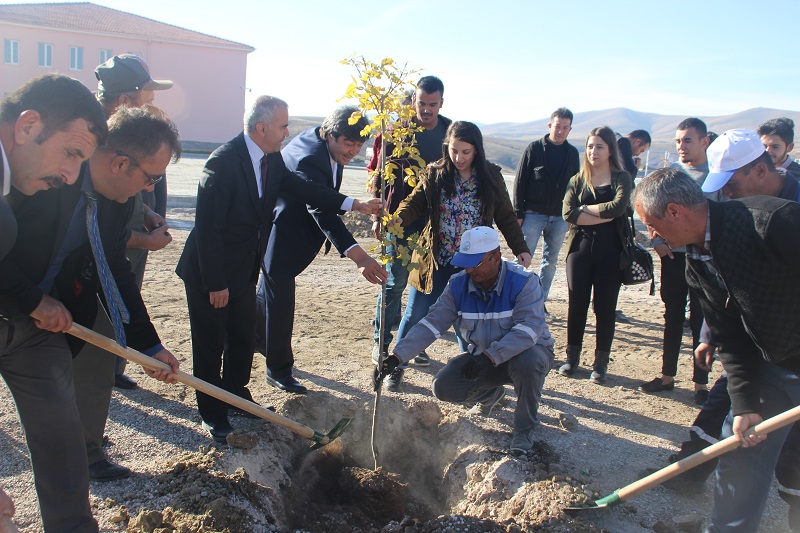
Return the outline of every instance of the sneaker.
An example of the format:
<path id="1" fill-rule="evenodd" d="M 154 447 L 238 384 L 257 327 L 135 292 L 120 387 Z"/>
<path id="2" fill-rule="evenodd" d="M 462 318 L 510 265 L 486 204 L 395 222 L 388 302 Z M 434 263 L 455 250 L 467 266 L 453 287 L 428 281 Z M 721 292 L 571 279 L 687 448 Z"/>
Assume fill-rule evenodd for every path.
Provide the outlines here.
<path id="1" fill-rule="evenodd" d="M 589 378 L 589 381 L 596 384 L 604 384 L 607 379 L 607 374 L 605 370 L 593 370 Z"/>
<path id="2" fill-rule="evenodd" d="M 510 451 L 516 456 L 524 455 L 529 451 L 530 451 L 533 445 L 533 439 L 534 429 L 515 433 L 512 438 L 510 446 Z"/>
<path id="3" fill-rule="evenodd" d="M 577 363 L 573 364 L 568 361 L 562 365 L 558 369 L 558 374 L 565 376 L 570 376 L 576 371 L 578 367 Z"/>
<path id="4" fill-rule="evenodd" d="M 496 389 L 495 395 L 485 402 L 476 403 L 467 413 L 471 415 L 478 415 L 488 417 L 492 412 L 495 407 L 505 395 L 505 387 L 501 386 Z"/>
<path id="5" fill-rule="evenodd" d="M 386 390 L 393 392 L 399 392 L 402 379 L 404 371 L 402 368 L 396 368 L 390 375 L 385 378 L 384 383 Z"/>
<path id="6" fill-rule="evenodd" d="M 674 389 L 674 380 L 668 383 L 664 383 L 661 378 L 657 377 L 650 381 L 642 384 L 638 387 L 638 390 L 644 392 L 648 393 L 652 393 L 664 391 L 670 391 Z"/>
<path id="7" fill-rule="evenodd" d="M 415 366 L 430 366 L 430 358 L 424 350 L 418 354 L 412 361 Z"/>
<path id="8" fill-rule="evenodd" d="M 694 401 L 695 405 L 699 406 L 703 406 L 707 400 L 709 395 L 709 389 L 699 389 L 694 391 Z"/>

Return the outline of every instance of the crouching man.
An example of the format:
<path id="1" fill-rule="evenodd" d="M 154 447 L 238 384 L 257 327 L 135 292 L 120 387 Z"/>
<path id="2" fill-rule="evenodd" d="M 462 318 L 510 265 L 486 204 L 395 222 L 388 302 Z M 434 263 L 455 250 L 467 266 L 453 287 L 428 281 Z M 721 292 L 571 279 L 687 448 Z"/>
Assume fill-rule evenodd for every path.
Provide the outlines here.
<path id="1" fill-rule="evenodd" d="M 451 278 L 446 289 L 424 318 L 396 345 L 392 354 L 380 362 L 373 375 L 373 384 L 376 388 L 399 365 L 411 359 L 432 343 L 454 323 L 468 344 L 468 351 L 450 360 L 434 378 L 433 393 L 438 399 L 471 407 L 470 413 L 488 416 L 505 394 L 504 384 L 513 384 L 518 401 L 514 417 L 511 451 L 520 455 L 531 449 L 539 402 L 545 378 L 553 363 L 553 341 L 545 321 L 544 309 L 545 295 L 537 275 L 514 263 L 504 260 L 501 255 L 498 234 L 493 228 L 480 226 L 463 233 L 460 249 L 450 264 L 466 269 Z"/>

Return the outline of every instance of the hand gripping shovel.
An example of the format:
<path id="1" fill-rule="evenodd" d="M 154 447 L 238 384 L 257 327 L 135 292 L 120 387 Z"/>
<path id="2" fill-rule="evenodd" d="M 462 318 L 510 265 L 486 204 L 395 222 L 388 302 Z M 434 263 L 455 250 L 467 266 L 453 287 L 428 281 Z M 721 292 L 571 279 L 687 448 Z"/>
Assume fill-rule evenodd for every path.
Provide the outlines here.
<path id="1" fill-rule="evenodd" d="M 655 487 L 668 480 L 709 460 L 719 456 L 740 446 L 734 435 L 730 436 L 686 458 L 671 464 L 646 477 L 615 491 L 611 494 L 599 499 L 591 506 L 583 506 L 565 507 L 564 511 L 571 513 L 579 511 L 613 507 Z M 760 423 L 746 432 L 749 435 L 756 434 L 762 436 L 800 420 L 800 405 L 779 414 Z"/>
<path id="2" fill-rule="evenodd" d="M 340 436 L 351 422 L 352 418 L 344 418 L 338 422 L 330 432 L 323 434 L 299 423 L 271 411 L 263 407 L 186 373 L 179 371 L 174 376 L 175 380 L 236 407 L 289 430 L 314 442 L 310 449 L 315 450 L 326 445 Z M 74 322 L 72 328 L 67 333 L 149 369 L 172 371 L 168 365 L 130 348 L 124 348 L 112 340 Z"/>

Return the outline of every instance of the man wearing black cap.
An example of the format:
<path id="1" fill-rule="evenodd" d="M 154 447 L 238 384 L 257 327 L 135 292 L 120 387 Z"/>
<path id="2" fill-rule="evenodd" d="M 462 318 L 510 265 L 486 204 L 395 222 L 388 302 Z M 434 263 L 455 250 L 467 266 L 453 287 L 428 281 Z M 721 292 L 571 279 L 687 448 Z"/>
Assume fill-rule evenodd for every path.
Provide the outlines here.
<path id="1" fill-rule="evenodd" d="M 139 57 L 132 54 L 122 54 L 113 57 L 95 69 L 95 75 L 98 80 L 97 97 L 109 117 L 120 106 L 139 107 L 155 102 L 155 91 L 170 89 L 174 83 L 169 80 L 153 80 L 150 75 L 148 65 Z M 126 253 L 140 291 L 142 286 L 148 251 L 157 251 L 168 245 L 172 240 L 165 220 L 167 192 L 166 178 L 154 186 L 154 191 L 145 191 L 136 195 L 134 210 L 129 226 L 130 234 Z M 122 358 L 116 357 L 115 386 L 122 389 L 136 389 L 136 382 L 123 373 L 127 362 Z M 107 323 L 105 330 L 109 332 Z"/>

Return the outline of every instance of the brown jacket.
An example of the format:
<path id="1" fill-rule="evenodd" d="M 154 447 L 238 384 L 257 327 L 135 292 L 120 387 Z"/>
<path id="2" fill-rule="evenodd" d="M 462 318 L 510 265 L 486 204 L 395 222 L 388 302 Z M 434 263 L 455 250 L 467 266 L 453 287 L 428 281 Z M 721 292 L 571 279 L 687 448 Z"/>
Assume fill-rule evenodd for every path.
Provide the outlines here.
<path id="1" fill-rule="evenodd" d="M 429 165 L 420 174 L 420 179 L 413 191 L 401 202 L 395 214 L 401 218 L 404 227 L 412 223 L 420 217 L 427 214 L 431 216 L 421 233 L 421 244 L 431 249 L 431 253 L 422 257 L 415 251 L 412 255 L 412 262 L 419 263 L 419 268 L 409 272 L 409 285 L 428 295 L 432 290 L 432 279 L 434 270 L 437 266 L 435 258 L 437 254 L 439 243 L 436 237 L 439 233 L 438 203 L 440 197 L 442 180 L 438 178 L 444 169 Z M 484 218 L 480 223 L 489 227 L 495 222 L 515 256 L 530 252 L 518 222 L 499 166 L 489 163 L 490 170 L 500 193 L 494 205 L 484 206 Z"/>

